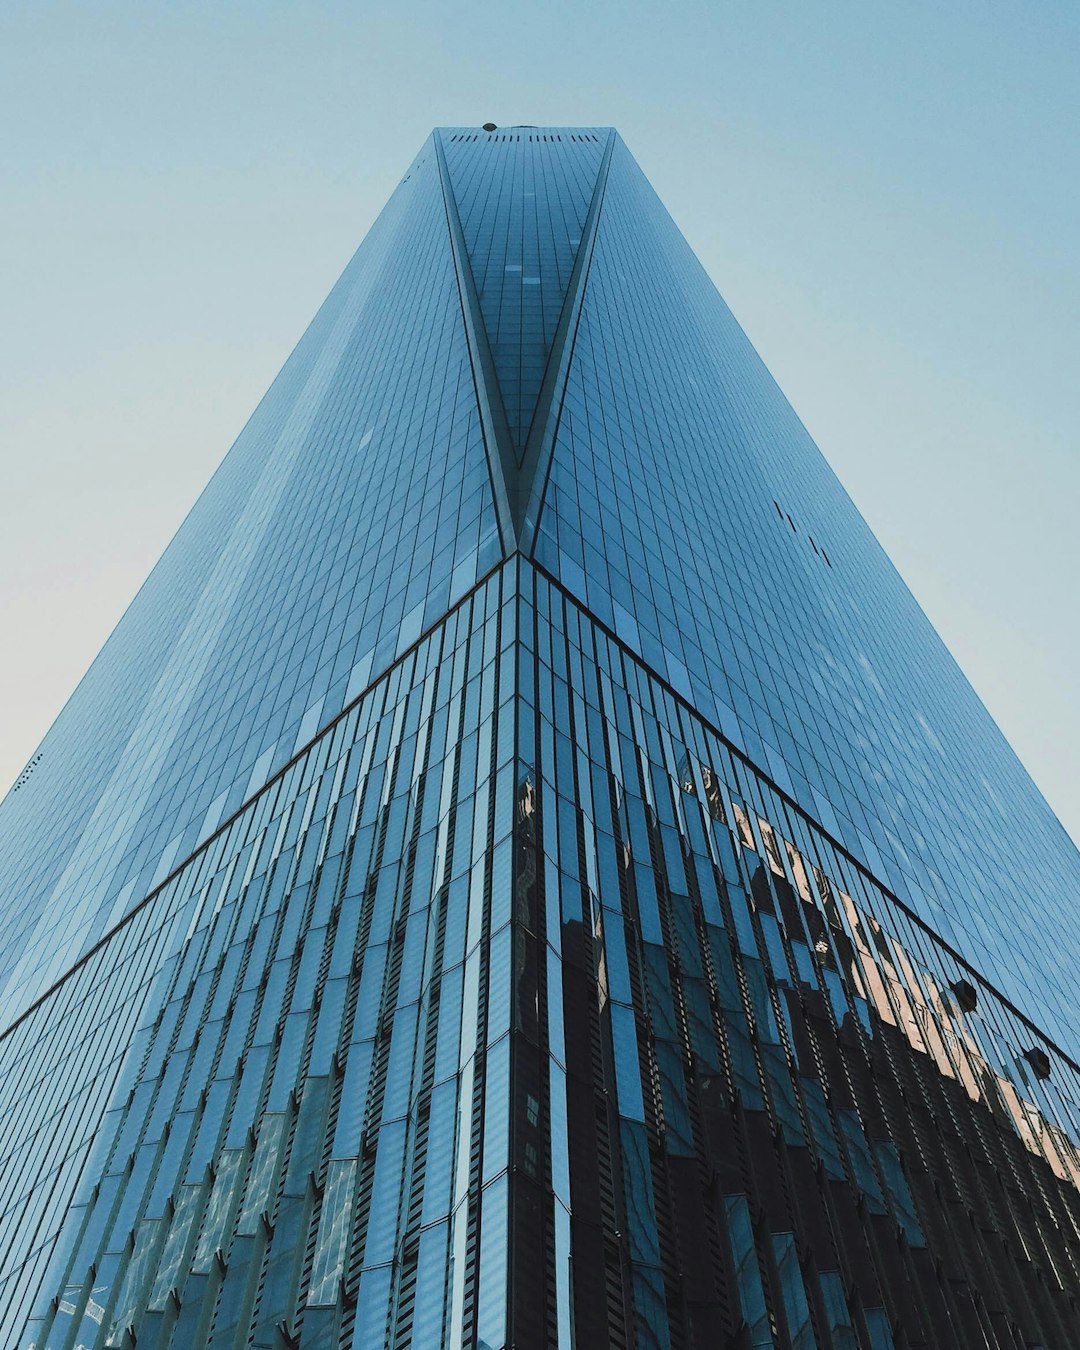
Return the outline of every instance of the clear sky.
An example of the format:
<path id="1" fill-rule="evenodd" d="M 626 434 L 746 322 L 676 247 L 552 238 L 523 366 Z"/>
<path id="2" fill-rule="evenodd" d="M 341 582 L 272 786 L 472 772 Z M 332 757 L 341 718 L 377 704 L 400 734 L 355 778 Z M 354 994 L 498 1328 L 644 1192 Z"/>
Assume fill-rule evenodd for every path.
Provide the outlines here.
<path id="1" fill-rule="evenodd" d="M 15 778 L 273 376 L 433 124 L 616 124 L 835 469 L 1064 823 L 1080 838 L 1077 580 L 1080 566 L 1080 5 L 1049 0 L 790 0 L 378 4 L 280 3 L 7 2 L 0 6 L 0 626 L 0 781 Z"/>

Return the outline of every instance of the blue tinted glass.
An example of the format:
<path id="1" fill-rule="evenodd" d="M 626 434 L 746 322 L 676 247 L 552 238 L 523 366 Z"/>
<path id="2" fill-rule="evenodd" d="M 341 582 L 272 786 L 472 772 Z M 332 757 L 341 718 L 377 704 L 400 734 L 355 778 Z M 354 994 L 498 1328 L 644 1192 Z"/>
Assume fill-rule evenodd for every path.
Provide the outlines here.
<path id="1" fill-rule="evenodd" d="M 983 1342 L 992 1328 L 1023 1344 L 1078 1344 L 1074 1234 L 1080 1227 L 1080 1069 L 1036 1028 L 1075 1028 L 1072 928 L 1059 922 L 1054 956 L 1036 950 L 1038 916 L 1061 912 L 1077 858 L 831 476 L 615 135 L 600 128 L 436 132 L 0 813 L 0 981 L 0 1346 L 368 1347 L 837 1346 Z"/>
<path id="2" fill-rule="evenodd" d="M 1080 958 L 1072 924 L 1052 948 L 1045 943 L 1046 927 L 1064 919 L 1063 898 L 1080 887 L 1078 853 L 895 572 L 621 142 L 615 143 L 536 545 L 536 557 L 844 845 L 1065 1044 L 1078 1045 L 1073 973 Z"/>
<path id="3" fill-rule="evenodd" d="M 606 137 L 535 129 L 516 129 L 489 136 L 474 131 L 446 133 L 443 138 L 451 188 L 455 199 L 507 420 L 516 446 L 524 448 L 596 183 Z"/>
<path id="4" fill-rule="evenodd" d="M 435 156 L 429 141 L 42 745 L 33 775 L 0 805 L 0 885 L 21 898 L 0 942 L 0 995 L 10 1017 L 65 970 L 79 954 L 184 858 L 472 584 L 499 555 L 492 498 Z"/>

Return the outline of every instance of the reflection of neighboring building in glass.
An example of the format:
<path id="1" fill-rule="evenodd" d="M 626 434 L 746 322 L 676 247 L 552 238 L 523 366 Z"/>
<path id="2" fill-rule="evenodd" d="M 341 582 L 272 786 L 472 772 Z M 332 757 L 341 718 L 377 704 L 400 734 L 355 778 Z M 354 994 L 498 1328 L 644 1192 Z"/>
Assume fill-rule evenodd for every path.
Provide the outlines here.
<path id="1" fill-rule="evenodd" d="M 591 128 L 435 132 L 1 810 L 0 1343 L 21 1347 L 703 1347 L 1069 1346 L 1080 1343 L 1080 1022 L 1075 991 L 1078 855 L 862 522 L 614 132 Z"/>

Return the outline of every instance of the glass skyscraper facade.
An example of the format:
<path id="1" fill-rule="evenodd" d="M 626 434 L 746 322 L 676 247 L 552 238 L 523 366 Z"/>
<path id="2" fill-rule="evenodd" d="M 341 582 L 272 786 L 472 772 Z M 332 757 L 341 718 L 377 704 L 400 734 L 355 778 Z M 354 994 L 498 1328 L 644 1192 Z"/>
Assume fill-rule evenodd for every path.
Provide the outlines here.
<path id="1" fill-rule="evenodd" d="M 901 1350 L 934 1346 L 1061 1350 L 1080 1344 L 1079 855 L 899 578 L 615 133 L 605 128 L 450 128 L 432 135 L 202 496 L 0 809 L 0 1346 L 31 1350 L 85 1347 L 435 1348 Z"/>

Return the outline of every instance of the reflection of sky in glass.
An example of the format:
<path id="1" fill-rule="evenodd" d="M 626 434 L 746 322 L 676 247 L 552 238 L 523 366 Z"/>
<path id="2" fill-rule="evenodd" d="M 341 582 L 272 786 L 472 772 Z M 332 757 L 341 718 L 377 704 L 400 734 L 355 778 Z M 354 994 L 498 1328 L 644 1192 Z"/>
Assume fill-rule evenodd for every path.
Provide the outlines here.
<path id="1" fill-rule="evenodd" d="M 560 420 L 535 556 L 859 857 L 1026 1006 L 1062 1021 L 1076 952 L 1066 939 L 1044 950 L 1044 908 L 1076 886 L 1077 854 L 894 573 L 620 142 L 608 176 Z M 13 1007 L 46 985 L 409 643 L 499 556 L 491 490 L 437 167 L 428 144 L 48 738 L 26 782 L 3 805 L 0 878 L 20 895 L 19 921 L 9 929 L 0 970 Z M 474 129 L 450 129 L 442 139 L 500 391 L 520 444 L 593 194 L 605 136 L 595 129 L 478 137 Z"/>
<path id="2" fill-rule="evenodd" d="M 129 1326 L 169 1326 L 176 1343 L 302 1337 L 313 1344 L 412 1344 L 493 1346 L 596 1319 L 657 1346 L 686 1343 L 691 1312 L 710 1344 L 723 1334 L 810 1350 L 822 1318 L 837 1344 L 918 1337 L 944 1282 L 993 1303 L 1000 1269 L 1021 1271 L 1025 1341 L 1046 1343 L 1063 1288 L 1042 1274 L 1072 1261 L 1059 1232 L 1080 1184 L 1077 1073 L 982 977 L 998 982 L 1055 1035 L 1075 1045 L 1065 961 L 1038 953 L 1039 922 L 1077 870 L 1074 853 L 619 143 L 596 131 L 445 133 L 445 184 L 430 141 L 4 809 L 6 885 L 27 901 L 5 949 L 9 1010 L 61 980 L 0 1043 L 1 1341 L 26 1345 L 119 1343 Z M 533 560 L 499 558 L 480 332 L 518 449 L 558 330 L 574 337 L 567 381 L 551 398 L 558 432 L 519 467 L 548 485 Z M 982 1194 L 967 1198 L 976 1227 L 1003 1232 L 1001 1261 L 958 1269 L 942 1230 L 939 1170 L 971 1168 L 1021 1188 L 1024 1220 Z M 905 1306 L 882 1311 L 877 1276 L 818 1269 L 817 1256 L 882 1242 Z M 828 1237 L 843 1195 L 843 1243 Z"/>
<path id="3" fill-rule="evenodd" d="M 498 556 L 491 497 L 437 171 L 429 145 L 421 154 L 43 745 L 33 776 L 0 812 L 0 880 L 21 901 L 0 942 L 0 977 L 11 1011 L 52 982 L 85 947 L 158 881 L 396 655 L 418 637 Z"/>
<path id="4" fill-rule="evenodd" d="M 899 578 L 622 144 L 612 159 L 535 556 L 828 829 L 1027 1009 L 1076 1044 L 1074 973 L 1080 957 L 1067 915 L 1069 898 L 1080 892 L 1080 857 Z M 1048 927 L 1063 939 L 1047 944 Z"/>

